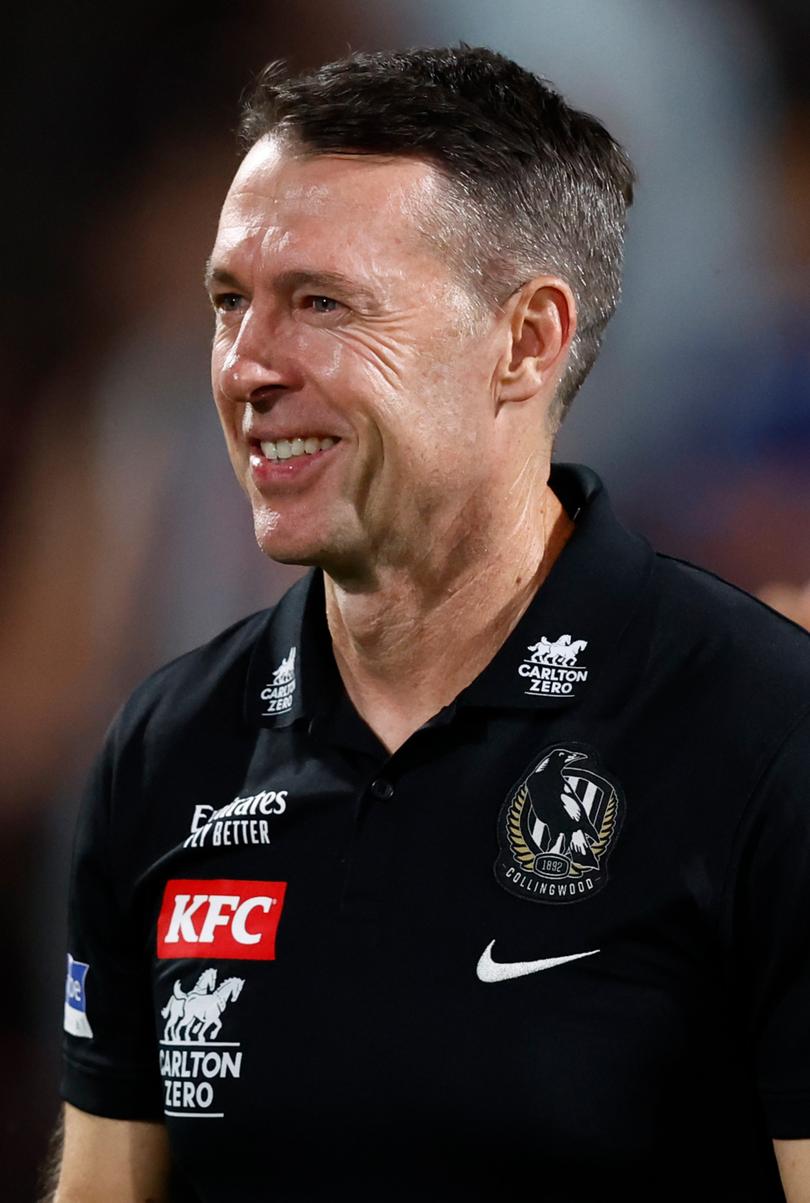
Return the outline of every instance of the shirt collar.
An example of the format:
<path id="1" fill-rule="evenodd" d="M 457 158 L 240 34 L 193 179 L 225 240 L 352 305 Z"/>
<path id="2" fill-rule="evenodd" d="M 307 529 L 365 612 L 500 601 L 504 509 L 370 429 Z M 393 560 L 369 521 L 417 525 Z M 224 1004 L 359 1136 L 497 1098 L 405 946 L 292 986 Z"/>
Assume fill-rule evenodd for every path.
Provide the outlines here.
<path id="1" fill-rule="evenodd" d="M 588 692 L 633 615 L 652 567 L 655 555 L 645 540 L 627 531 L 615 517 L 600 478 L 588 468 L 560 463 L 552 468 L 550 484 L 575 524 L 574 532 L 513 632 L 485 669 L 458 697 L 454 706 L 517 707 L 544 711 L 574 705 Z M 303 718 L 311 719 L 341 687 L 326 622 L 322 572 L 314 570 L 291 588 L 268 615 L 258 637 L 248 670 L 244 710 L 249 722 L 284 728 Z"/>
<path id="2" fill-rule="evenodd" d="M 556 709 L 578 703 L 590 690 L 634 613 L 654 563 L 654 552 L 644 539 L 627 531 L 616 519 L 600 478 L 589 468 L 561 463 L 553 466 L 549 483 L 575 524 L 575 529 L 550 572 L 510 636 L 481 674 L 458 696 L 458 705 L 516 707 L 540 710 Z"/>
<path id="3" fill-rule="evenodd" d="M 248 669 L 245 697 L 245 713 L 249 722 L 272 727 L 288 727 L 298 720 L 312 715 L 324 699 L 324 694 L 341 687 L 327 626 L 322 572 L 313 570 L 295 584 L 268 613 L 255 645 Z"/>

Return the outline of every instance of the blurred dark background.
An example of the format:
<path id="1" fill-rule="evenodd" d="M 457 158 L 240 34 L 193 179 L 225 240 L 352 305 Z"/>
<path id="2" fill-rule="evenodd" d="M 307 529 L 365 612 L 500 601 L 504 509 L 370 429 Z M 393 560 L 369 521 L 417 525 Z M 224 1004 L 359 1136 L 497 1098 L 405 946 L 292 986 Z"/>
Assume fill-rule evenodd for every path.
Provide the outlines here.
<path id="1" fill-rule="evenodd" d="M 301 69 L 358 49 L 465 41 L 493 46 L 553 81 L 572 102 L 599 115 L 634 157 L 641 177 L 628 240 L 625 301 L 560 440 L 559 458 L 584 460 L 602 472 L 622 516 L 664 550 L 694 560 L 810 622 L 810 283 L 810 9 L 804 0 L 348 0 L 216 4 L 120 0 L 116 6 L 63 1 L 22 6 L 3 32 L 7 300 L 1 332 L 0 613 L 0 790 L 4 989 L 1 995 L 3 1199 L 34 1200 L 36 1175 L 55 1116 L 65 956 L 63 914 L 71 831 L 80 784 L 112 712 L 142 676 L 246 613 L 273 602 L 295 575 L 262 559 L 253 542 L 250 519 L 220 447 L 207 376 L 209 316 L 200 281 L 222 198 L 237 162 L 234 134 L 241 91 L 266 60 L 284 56 Z"/>

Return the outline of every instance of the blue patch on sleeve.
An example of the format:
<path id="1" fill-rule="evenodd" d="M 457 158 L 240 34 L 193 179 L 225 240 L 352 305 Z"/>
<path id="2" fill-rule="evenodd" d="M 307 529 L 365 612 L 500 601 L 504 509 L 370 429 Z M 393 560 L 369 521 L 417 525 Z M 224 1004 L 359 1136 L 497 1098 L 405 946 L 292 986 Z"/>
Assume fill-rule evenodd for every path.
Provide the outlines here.
<path id="1" fill-rule="evenodd" d="M 92 1038 L 93 1032 L 87 1017 L 87 1007 L 85 985 L 89 964 L 74 960 L 68 953 L 64 1015 L 64 1030 L 75 1037 Z"/>

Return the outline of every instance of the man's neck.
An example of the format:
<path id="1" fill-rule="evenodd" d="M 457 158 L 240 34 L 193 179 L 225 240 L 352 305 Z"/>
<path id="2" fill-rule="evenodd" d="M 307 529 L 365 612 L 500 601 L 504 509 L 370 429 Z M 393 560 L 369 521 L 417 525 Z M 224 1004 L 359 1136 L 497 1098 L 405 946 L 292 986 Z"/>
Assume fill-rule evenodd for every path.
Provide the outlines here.
<path id="1" fill-rule="evenodd" d="M 574 528 L 555 494 L 547 487 L 534 507 L 524 507 L 518 515 L 466 543 L 462 540 L 449 555 L 435 539 L 431 545 L 437 562 L 431 564 L 429 552 L 408 570 L 400 567 L 379 574 L 373 590 L 349 591 L 326 575 L 326 610 L 336 661 L 347 692 L 359 714 L 392 753 L 427 720 L 451 702 L 487 666 L 521 618 Z"/>

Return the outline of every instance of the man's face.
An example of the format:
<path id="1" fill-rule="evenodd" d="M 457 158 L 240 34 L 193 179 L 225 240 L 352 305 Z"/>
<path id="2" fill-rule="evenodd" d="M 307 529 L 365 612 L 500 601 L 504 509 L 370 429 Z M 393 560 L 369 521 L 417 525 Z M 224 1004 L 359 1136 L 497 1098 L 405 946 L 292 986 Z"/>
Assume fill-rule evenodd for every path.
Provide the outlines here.
<path id="1" fill-rule="evenodd" d="M 424 558 L 427 538 L 446 538 L 448 555 L 486 503 L 493 475 L 502 470 L 505 447 L 499 444 L 494 378 L 503 337 L 503 322 L 485 319 L 474 326 L 470 299 L 450 266 L 417 230 L 440 186 L 434 170 L 421 160 L 370 156 L 300 156 L 264 138 L 246 156 L 226 198 L 210 263 L 209 286 L 217 317 L 212 356 L 213 390 L 233 466 L 252 504 L 257 538 L 266 554 L 284 562 L 321 564 L 334 575 L 366 575 L 379 566 Z"/>

